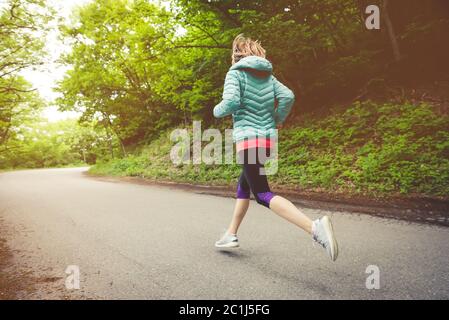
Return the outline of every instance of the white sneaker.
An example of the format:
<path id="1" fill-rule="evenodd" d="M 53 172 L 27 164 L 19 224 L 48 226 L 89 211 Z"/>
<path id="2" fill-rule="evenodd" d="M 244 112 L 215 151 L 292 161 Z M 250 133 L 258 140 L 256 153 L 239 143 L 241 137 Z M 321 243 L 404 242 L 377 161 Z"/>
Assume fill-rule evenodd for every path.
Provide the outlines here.
<path id="1" fill-rule="evenodd" d="M 234 234 L 229 234 L 228 232 L 224 232 L 226 233 L 221 237 L 222 238 L 215 243 L 215 247 L 220 248 L 232 248 L 239 247 L 238 239 L 236 235 Z"/>
<path id="2" fill-rule="evenodd" d="M 336 260 L 338 256 L 338 245 L 334 235 L 332 223 L 328 216 L 325 216 L 312 222 L 312 234 L 313 240 L 320 244 L 324 248 L 325 248 L 332 261 Z"/>

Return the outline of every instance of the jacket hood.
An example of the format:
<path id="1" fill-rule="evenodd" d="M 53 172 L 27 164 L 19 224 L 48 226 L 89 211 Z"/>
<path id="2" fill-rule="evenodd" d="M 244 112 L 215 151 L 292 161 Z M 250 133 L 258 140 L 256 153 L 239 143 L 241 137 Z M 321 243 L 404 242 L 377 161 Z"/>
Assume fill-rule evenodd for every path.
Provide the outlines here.
<path id="1" fill-rule="evenodd" d="M 267 59 L 257 56 L 249 56 L 242 59 L 236 63 L 232 66 L 231 66 L 230 70 L 245 69 L 249 69 L 250 72 L 254 70 L 257 74 L 261 72 L 267 75 L 271 75 L 273 68 L 272 70 L 272 65 Z"/>

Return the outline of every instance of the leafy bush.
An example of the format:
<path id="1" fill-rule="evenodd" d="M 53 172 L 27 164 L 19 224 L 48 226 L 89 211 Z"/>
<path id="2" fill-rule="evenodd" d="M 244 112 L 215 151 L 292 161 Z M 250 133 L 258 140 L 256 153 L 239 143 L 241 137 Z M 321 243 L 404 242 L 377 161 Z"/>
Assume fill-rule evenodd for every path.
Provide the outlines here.
<path id="1" fill-rule="evenodd" d="M 355 104 L 342 114 L 336 114 L 324 120 L 310 124 L 305 128 L 294 128 L 281 132 L 280 152 L 281 156 L 281 175 L 286 183 L 298 185 L 303 188 L 322 188 L 333 191 L 363 193 L 382 195 L 394 193 L 408 194 L 437 195 L 443 196 L 449 194 L 449 132 L 449 117 L 436 115 L 430 106 L 425 104 L 418 105 L 408 104 L 399 105 L 391 104 L 378 105 L 368 102 Z"/>
<path id="2" fill-rule="evenodd" d="M 398 104 L 386 104 L 380 105 L 370 102 L 354 104 L 344 112 L 336 113 L 322 120 L 311 120 L 301 126 L 281 130 L 279 141 L 279 172 L 269 178 L 275 184 L 290 188 L 337 193 L 362 194 L 383 197 L 395 195 L 444 196 L 449 195 L 449 117 L 437 115 L 429 105 Z M 175 166 L 171 163 L 169 154 L 172 144 L 169 139 L 169 132 L 164 132 L 159 139 L 155 140 L 138 155 L 99 164 L 90 170 L 97 173 L 127 175 L 138 175 L 153 179 L 170 180 L 203 184 L 234 184 L 240 172 L 239 165 L 189 165 Z"/>

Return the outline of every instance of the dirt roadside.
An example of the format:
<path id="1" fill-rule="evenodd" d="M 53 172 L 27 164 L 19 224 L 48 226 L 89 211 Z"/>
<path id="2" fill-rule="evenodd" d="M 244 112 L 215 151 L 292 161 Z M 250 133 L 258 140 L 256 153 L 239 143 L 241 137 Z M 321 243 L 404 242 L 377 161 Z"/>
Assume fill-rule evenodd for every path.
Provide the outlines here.
<path id="1" fill-rule="evenodd" d="M 293 202 L 307 208 L 363 214 L 418 223 L 430 224 L 449 227 L 449 200 L 443 200 L 427 198 L 410 197 L 406 198 L 376 199 L 359 196 L 350 196 L 305 192 L 281 188 L 277 186 L 273 186 L 273 191 L 280 195 L 285 196 Z M 139 177 L 118 177 L 94 175 L 87 171 L 83 173 L 90 178 L 111 182 L 124 182 L 180 189 L 201 194 L 206 194 L 227 197 L 235 197 L 235 192 L 234 187 L 197 185 L 167 181 L 156 181 Z"/>
<path id="2" fill-rule="evenodd" d="M 10 234 L 5 225 L 4 221 L 0 217 L 0 300 L 10 300 L 19 299 L 21 294 L 29 295 L 35 290 L 34 280 L 30 273 L 26 272 L 18 266 L 19 265 L 15 259 L 12 249 L 9 247 L 7 239 L 10 235 Z"/>
<path id="3" fill-rule="evenodd" d="M 22 250 L 17 250 L 13 244 L 15 236 L 20 236 L 27 232 L 26 230 L 14 227 L 10 225 L 0 217 L 0 300 L 39 300 L 43 299 L 50 300 L 83 300 L 87 298 L 81 293 L 64 290 L 64 277 L 54 272 L 51 265 L 41 259 L 38 252 L 31 254 Z"/>

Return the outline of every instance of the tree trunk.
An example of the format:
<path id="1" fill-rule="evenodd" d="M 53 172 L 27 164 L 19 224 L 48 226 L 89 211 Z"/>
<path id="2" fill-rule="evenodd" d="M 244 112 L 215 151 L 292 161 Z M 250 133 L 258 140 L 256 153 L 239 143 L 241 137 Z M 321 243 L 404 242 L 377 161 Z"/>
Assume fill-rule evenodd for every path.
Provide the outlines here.
<path id="1" fill-rule="evenodd" d="M 388 0 L 384 0 L 383 3 L 383 13 L 382 13 L 387 29 L 388 35 L 392 48 L 395 61 L 397 62 L 401 60 L 401 56 L 399 46 L 394 30 L 392 22 L 389 15 L 388 8 Z"/>
<path id="2" fill-rule="evenodd" d="M 118 135 L 117 136 L 117 137 L 119 141 L 123 154 L 124 157 L 128 156 L 127 155 L 127 153 L 124 145 L 122 141 Z"/>
<path id="3" fill-rule="evenodd" d="M 109 140 L 109 146 L 112 159 L 114 159 L 114 152 L 112 142 L 113 141 Z"/>
<path id="4" fill-rule="evenodd" d="M 112 138 L 109 132 L 108 128 L 106 128 L 106 132 L 108 143 L 109 150 L 111 155 L 111 158 L 114 159 L 114 152 L 112 142 Z"/>

